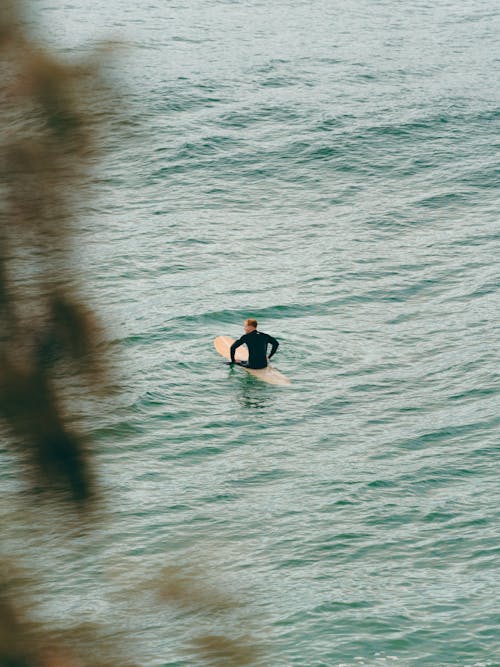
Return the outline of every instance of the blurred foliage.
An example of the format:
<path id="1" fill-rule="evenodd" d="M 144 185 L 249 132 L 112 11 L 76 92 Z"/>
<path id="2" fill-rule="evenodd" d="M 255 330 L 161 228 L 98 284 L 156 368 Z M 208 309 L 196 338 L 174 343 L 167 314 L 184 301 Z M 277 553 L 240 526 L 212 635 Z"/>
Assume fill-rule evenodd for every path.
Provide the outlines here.
<path id="1" fill-rule="evenodd" d="M 70 517 L 76 507 L 82 520 L 101 499 L 94 475 L 91 452 L 84 433 L 76 427 L 76 408 L 65 390 L 65 377 L 91 396 L 107 396 L 110 386 L 105 339 L 101 326 L 80 290 L 71 252 L 78 216 L 78 202 L 89 195 L 92 170 L 102 151 L 102 119 L 111 112 L 107 101 L 119 98 L 100 75 L 100 54 L 91 55 L 86 63 L 65 62 L 28 34 L 20 0 L 0 0 L 0 424 L 16 457 L 23 461 L 32 494 L 42 492 L 63 502 Z M 0 570 L 0 667 L 49 667 L 129 664 L 123 638 L 115 642 L 102 627 L 75 622 L 72 632 L 45 627 L 44 622 L 32 622 L 29 592 L 33 582 L 12 576 L 11 566 Z M 200 584 L 200 579 L 177 569 L 162 572 L 160 587 L 155 584 L 156 602 L 189 610 L 193 615 L 202 613 L 209 623 L 212 615 L 231 614 L 238 604 Z M 229 666 L 260 664 L 260 653 L 252 638 L 195 632 L 194 653 L 202 664 Z"/>
<path id="2" fill-rule="evenodd" d="M 73 286 L 75 282 L 69 252 L 76 199 L 87 186 L 86 175 L 98 150 L 95 113 L 102 101 L 98 94 L 103 91 L 95 65 L 63 63 L 24 33 L 15 11 L 19 4 L 3 0 L 2 4 L 0 30 L 2 64 L 0 86 L 0 120 L 2 125 L 0 175 L 3 186 L 0 225 L 0 414 L 7 423 L 16 442 L 34 468 L 38 484 L 43 481 L 49 488 L 62 490 L 73 501 L 85 508 L 95 492 L 95 484 L 83 437 L 69 426 L 71 406 L 64 403 L 53 377 L 63 365 L 70 365 L 92 392 L 102 389 L 105 375 L 99 346 L 100 330 L 91 311 Z M 27 270 L 26 257 L 32 265 Z"/>

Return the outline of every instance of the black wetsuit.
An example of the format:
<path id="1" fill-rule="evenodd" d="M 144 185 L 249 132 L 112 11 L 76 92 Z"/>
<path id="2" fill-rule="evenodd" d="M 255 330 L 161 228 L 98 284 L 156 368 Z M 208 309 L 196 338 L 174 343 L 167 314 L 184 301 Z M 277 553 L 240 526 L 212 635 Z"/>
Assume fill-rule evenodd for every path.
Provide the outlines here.
<path id="1" fill-rule="evenodd" d="M 230 350 L 231 358 L 231 362 L 235 363 L 235 350 L 243 344 L 246 344 L 249 352 L 249 356 L 248 363 L 243 362 L 243 365 L 256 369 L 264 368 L 268 365 L 267 358 L 267 347 L 269 343 L 272 346 L 269 358 L 273 356 L 278 348 L 279 344 L 277 340 L 268 334 L 255 330 L 249 333 L 244 335 L 232 344 Z"/>

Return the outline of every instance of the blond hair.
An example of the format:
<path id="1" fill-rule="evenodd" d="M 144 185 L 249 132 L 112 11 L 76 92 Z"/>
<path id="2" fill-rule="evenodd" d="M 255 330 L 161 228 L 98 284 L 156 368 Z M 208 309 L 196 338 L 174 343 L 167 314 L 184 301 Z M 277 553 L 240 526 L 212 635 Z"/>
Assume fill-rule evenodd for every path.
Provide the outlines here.
<path id="1" fill-rule="evenodd" d="M 250 318 L 245 320 L 245 322 L 247 326 L 251 326 L 252 327 L 257 328 L 258 324 L 257 320 L 252 318 Z"/>

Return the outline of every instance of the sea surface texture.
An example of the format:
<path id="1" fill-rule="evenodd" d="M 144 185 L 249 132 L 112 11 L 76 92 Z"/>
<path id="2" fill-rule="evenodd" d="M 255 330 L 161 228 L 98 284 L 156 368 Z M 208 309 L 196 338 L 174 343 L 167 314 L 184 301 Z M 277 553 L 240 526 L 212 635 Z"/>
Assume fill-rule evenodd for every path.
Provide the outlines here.
<path id="1" fill-rule="evenodd" d="M 106 497 L 106 521 L 89 537 L 76 532 L 68 543 L 57 521 L 29 518 L 3 541 L 2 551 L 37 569 L 40 579 L 39 614 L 68 626 L 77 621 L 109 623 L 127 647 L 129 658 L 146 667 L 192 667 L 205 664 L 191 642 L 201 633 L 247 638 L 263 652 L 266 667 L 441 667 L 491 667 L 500 665 L 499 319 L 499 7 L 496 0 L 203 0 L 128 2 L 121 0 L 38 0 L 30 19 L 35 30 L 64 56 L 81 57 L 102 39 L 122 40 L 107 69 L 121 87 L 122 116 L 107 136 L 108 154 L 96 177 L 98 193 L 82 212 L 75 259 L 87 295 L 97 310 L 120 357 L 121 395 L 111 401 L 82 403 Z M 224 364 L 212 345 L 216 335 L 240 336 L 245 317 L 257 317 L 261 328 L 281 341 L 274 365 L 292 380 L 290 387 L 273 387 Z M 187 602 L 159 601 L 140 582 L 182 576 L 189 571 L 196 582 Z M 10 505 L 21 491 L 9 459 L 2 460 L 0 477 Z M 211 596 L 233 602 L 212 605 Z"/>

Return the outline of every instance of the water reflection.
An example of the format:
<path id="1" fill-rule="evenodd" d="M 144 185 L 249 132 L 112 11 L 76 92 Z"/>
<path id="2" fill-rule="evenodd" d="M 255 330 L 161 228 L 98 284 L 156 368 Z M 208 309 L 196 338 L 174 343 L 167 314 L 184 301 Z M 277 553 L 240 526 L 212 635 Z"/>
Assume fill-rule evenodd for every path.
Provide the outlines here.
<path id="1" fill-rule="evenodd" d="M 243 409 L 251 409 L 266 410 L 275 405 L 276 397 L 276 388 L 268 385 L 249 374 L 238 369 L 232 369 L 233 373 L 237 372 L 243 376 L 239 378 L 237 399 Z"/>

